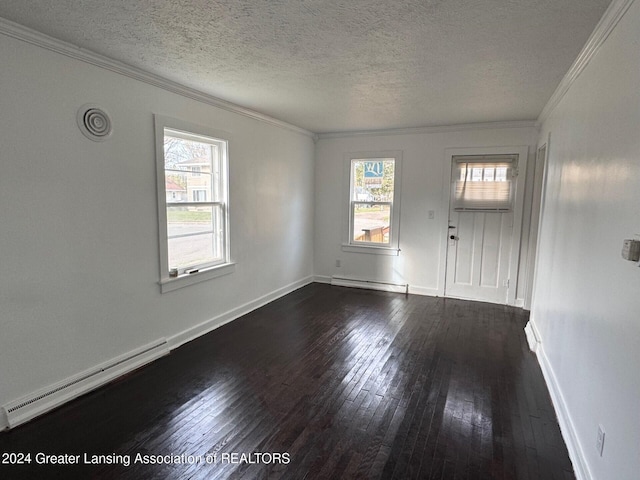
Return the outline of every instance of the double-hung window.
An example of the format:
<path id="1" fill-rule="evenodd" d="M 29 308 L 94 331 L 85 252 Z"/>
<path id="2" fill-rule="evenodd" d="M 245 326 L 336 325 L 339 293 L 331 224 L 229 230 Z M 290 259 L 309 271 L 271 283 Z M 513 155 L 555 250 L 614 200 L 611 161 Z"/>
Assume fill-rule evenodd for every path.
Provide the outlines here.
<path id="1" fill-rule="evenodd" d="M 156 115 L 156 148 L 158 180 L 158 194 L 160 233 L 160 258 L 162 291 L 171 290 L 230 272 L 228 213 L 228 170 L 229 142 L 226 134 L 203 127 Z"/>
<path id="2" fill-rule="evenodd" d="M 378 155 L 363 155 L 357 154 L 348 156 L 349 186 L 349 218 L 347 238 L 343 245 L 343 250 L 397 255 L 399 239 L 399 201 L 401 156 L 399 152 L 386 152 Z"/>

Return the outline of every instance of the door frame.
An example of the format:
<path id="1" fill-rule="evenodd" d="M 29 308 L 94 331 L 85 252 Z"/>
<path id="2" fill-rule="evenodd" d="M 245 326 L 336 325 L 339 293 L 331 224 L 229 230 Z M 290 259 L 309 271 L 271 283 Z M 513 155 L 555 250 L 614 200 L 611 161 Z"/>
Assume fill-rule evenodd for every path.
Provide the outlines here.
<path id="1" fill-rule="evenodd" d="M 528 308 L 531 312 L 535 303 L 536 293 L 537 277 L 540 259 L 538 250 L 542 237 L 543 221 L 547 195 L 547 191 L 549 167 L 549 163 L 551 144 L 551 131 L 549 131 L 546 137 L 546 146 L 544 164 L 544 169 L 542 177 L 542 182 L 539 202 L 538 225 L 535 241 L 535 254 L 533 260 L 532 270 L 530 273 L 531 287 L 528 294 L 530 294 Z M 533 319 L 533 312 L 531 315 L 531 319 Z"/>
<path id="2" fill-rule="evenodd" d="M 542 210 L 544 200 L 548 159 L 550 135 L 545 142 L 537 147 L 535 157 L 532 199 L 531 210 L 528 251 L 526 267 L 527 269 L 525 279 L 524 296 L 524 310 L 531 310 L 533 291 L 534 278 L 537 262 L 537 251 Z"/>
<path id="3" fill-rule="evenodd" d="M 515 307 L 518 275 L 518 266 L 520 257 L 526 178 L 529 147 L 525 145 L 518 146 L 482 147 L 449 148 L 445 149 L 442 187 L 442 198 L 441 202 L 443 215 L 440 224 L 440 258 L 438 282 L 438 294 L 446 297 L 446 276 L 448 252 L 448 231 L 451 191 L 453 157 L 468 155 L 518 155 L 518 174 L 514 183 L 515 187 L 513 210 L 513 229 L 510 248 L 508 273 L 509 285 L 507 292 L 507 304 Z"/>

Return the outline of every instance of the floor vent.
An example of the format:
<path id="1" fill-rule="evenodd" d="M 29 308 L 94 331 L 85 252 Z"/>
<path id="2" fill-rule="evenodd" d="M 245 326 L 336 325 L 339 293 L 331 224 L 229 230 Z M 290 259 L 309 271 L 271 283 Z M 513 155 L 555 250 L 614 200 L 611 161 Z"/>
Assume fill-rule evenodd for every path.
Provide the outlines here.
<path id="1" fill-rule="evenodd" d="M 26 396 L 4 405 L 3 408 L 9 428 L 15 427 L 68 401 L 92 390 L 126 373 L 169 353 L 168 343 L 165 338 L 159 340 L 100 365 Z"/>

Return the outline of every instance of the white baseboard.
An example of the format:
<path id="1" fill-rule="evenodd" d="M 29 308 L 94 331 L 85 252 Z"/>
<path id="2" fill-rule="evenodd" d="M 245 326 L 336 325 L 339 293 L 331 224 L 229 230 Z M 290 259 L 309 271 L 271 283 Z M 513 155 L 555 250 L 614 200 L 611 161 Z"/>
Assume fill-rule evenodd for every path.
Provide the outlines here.
<path id="1" fill-rule="evenodd" d="M 529 348 L 532 352 L 536 352 L 540 344 L 539 335 L 535 327 L 534 323 L 530 320 L 527 324 L 524 329 Z"/>
<path id="2" fill-rule="evenodd" d="M 427 296 L 437 297 L 438 296 L 442 296 L 438 289 L 409 285 L 409 293 L 418 295 Z"/>
<path id="3" fill-rule="evenodd" d="M 69 401 L 93 390 L 123 375 L 155 360 L 169 353 L 168 345 L 164 338 L 138 348 L 51 385 L 45 387 L 6 404 L 2 406 L 2 415 L 3 429 L 16 427 Z"/>
<path id="4" fill-rule="evenodd" d="M 8 403 L 0 408 L 0 431 L 17 426 L 49 411 L 77 397 L 106 384 L 113 380 L 157 359 L 183 344 L 211 331 L 312 282 L 315 278 L 308 276 L 250 302 L 244 304 L 212 319 L 182 332 L 167 339 L 162 339 L 139 348 L 41 389 Z"/>
<path id="5" fill-rule="evenodd" d="M 544 345 L 540 338 L 534 323 L 530 321 L 525 329 L 525 333 L 528 327 L 537 342 L 535 352 L 551 397 L 554 408 L 556 413 L 563 438 L 567 447 L 570 459 L 572 463 L 577 480 L 594 480 L 585 458 L 584 451 L 579 440 L 566 403 L 552 367 L 544 350 Z"/>
<path id="6" fill-rule="evenodd" d="M 188 329 L 173 336 L 168 339 L 170 349 L 172 350 L 209 332 L 220 327 L 269 303 L 281 297 L 313 282 L 315 277 L 309 276 L 287 285 L 254 300 L 226 312 L 196 326 Z"/>
<path id="7" fill-rule="evenodd" d="M 317 275 L 315 276 L 314 277 L 314 282 L 318 283 L 329 284 L 331 283 L 331 277 L 329 276 L 325 276 Z"/>

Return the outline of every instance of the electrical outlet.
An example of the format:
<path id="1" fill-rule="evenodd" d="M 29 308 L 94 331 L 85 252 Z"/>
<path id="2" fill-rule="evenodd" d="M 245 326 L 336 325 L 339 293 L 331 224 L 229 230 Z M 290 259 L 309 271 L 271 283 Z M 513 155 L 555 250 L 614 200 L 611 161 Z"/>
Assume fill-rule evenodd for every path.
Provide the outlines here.
<path id="1" fill-rule="evenodd" d="M 335 263 L 336 268 L 337 267 L 341 267 L 341 260 L 337 259 Z"/>
<path id="2" fill-rule="evenodd" d="M 435 217 L 435 211 L 433 210 L 429 210 L 428 213 L 428 219 L 434 219 Z"/>
<path id="3" fill-rule="evenodd" d="M 605 439 L 605 433 L 603 428 L 600 424 L 598 427 L 597 439 L 596 448 L 600 456 L 603 456 L 603 452 Z"/>

